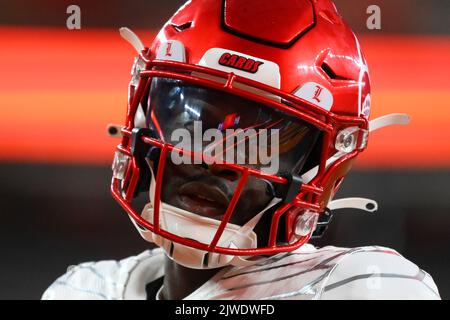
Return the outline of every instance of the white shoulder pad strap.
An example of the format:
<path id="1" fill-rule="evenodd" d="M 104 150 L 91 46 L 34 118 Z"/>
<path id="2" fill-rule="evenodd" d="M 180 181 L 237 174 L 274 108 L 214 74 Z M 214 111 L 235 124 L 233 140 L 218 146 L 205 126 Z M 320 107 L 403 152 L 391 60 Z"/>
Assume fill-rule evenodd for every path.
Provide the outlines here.
<path id="1" fill-rule="evenodd" d="M 369 131 L 372 132 L 389 126 L 400 125 L 407 126 L 410 122 L 410 116 L 406 114 L 390 114 L 375 119 L 369 122 Z"/>
<path id="2" fill-rule="evenodd" d="M 132 45 L 138 53 L 139 55 L 144 48 L 144 45 L 140 39 L 133 31 L 126 27 L 123 27 L 119 29 L 120 34 L 122 37 L 124 39 Z"/>

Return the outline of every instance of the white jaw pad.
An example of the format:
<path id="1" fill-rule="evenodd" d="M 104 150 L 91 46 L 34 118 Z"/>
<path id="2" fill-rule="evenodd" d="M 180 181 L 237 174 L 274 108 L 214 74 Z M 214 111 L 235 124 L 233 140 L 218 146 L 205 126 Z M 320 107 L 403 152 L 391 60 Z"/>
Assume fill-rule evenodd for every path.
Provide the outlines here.
<path id="1" fill-rule="evenodd" d="M 121 27 L 119 30 L 120 34 L 122 37 L 124 39 L 132 45 L 139 55 L 144 48 L 144 45 L 140 39 L 133 31 L 126 27 Z"/>
<path id="2" fill-rule="evenodd" d="M 258 261 L 249 261 L 242 257 L 208 252 L 179 244 L 163 238 L 149 231 L 138 226 L 134 219 L 131 219 L 134 224 L 141 235 L 147 241 L 152 242 L 164 249 L 169 257 L 179 264 L 189 268 L 198 269 L 206 269 L 217 268 L 229 265 L 242 266 L 256 263 Z M 210 243 L 216 233 L 221 221 L 201 216 L 178 208 L 165 203 L 161 203 L 160 212 L 160 227 L 164 230 L 182 237 L 194 240 L 203 243 Z M 228 223 L 217 245 L 222 247 L 231 248 L 257 248 L 257 236 L 253 229 L 266 211 L 278 204 L 281 200 L 275 197 L 264 209 L 244 225 L 240 226 Z M 150 201 L 144 208 L 142 213 L 142 217 L 149 222 L 153 223 L 153 208 L 155 188 L 155 181 L 152 168 L 149 166 L 151 173 L 151 181 L 149 193 Z"/>
<path id="3" fill-rule="evenodd" d="M 164 203 L 162 203 L 160 213 L 160 228 L 181 237 L 190 239 L 207 244 L 211 242 L 221 222 L 221 221 L 201 216 Z M 163 248 L 171 259 L 184 266 L 197 269 L 216 268 L 229 264 L 234 257 L 232 256 L 214 253 L 210 253 L 179 244 L 163 238 L 149 231 L 140 230 L 141 235 L 148 241 L 152 242 Z M 252 248 L 256 248 L 257 244 L 257 235 L 251 230 L 244 230 L 239 226 L 228 223 L 217 245 L 223 247 Z M 149 222 L 153 222 L 153 206 L 150 202 L 145 207 L 142 213 L 142 217 Z M 206 260 L 207 253 L 209 255 Z"/>
<path id="4" fill-rule="evenodd" d="M 185 246 L 163 238 L 149 231 L 140 228 L 135 224 L 142 237 L 148 241 L 156 244 L 164 249 L 169 257 L 179 264 L 189 268 L 200 269 L 206 269 L 222 267 L 230 264 L 236 266 L 250 265 L 258 262 L 260 259 L 249 261 L 243 257 L 209 252 Z M 162 204 L 160 215 L 161 229 L 168 231 L 182 237 L 194 240 L 203 243 L 210 243 L 212 240 L 221 222 L 217 220 L 200 216 L 185 210 L 163 203 Z M 253 230 L 265 212 L 280 202 L 280 199 L 276 198 L 271 201 L 267 207 L 245 224 L 242 227 L 234 224 L 228 223 L 217 245 L 222 247 L 235 249 L 244 248 L 252 249 L 257 247 L 257 235 Z M 153 222 L 153 205 L 149 203 L 145 207 L 141 216 L 149 222 Z"/>
<path id="5" fill-rule="evenodd" d="M 170 205 L 166 203 L 161 203 L 160 222 L 161 229 L 166 230 L 181 237 L 192 239 L 202 243 L 211 243 L 221 221 L 205 217 L 199 215 Z M 238 247 L 245 247 L 252 248 L 256 247 L 256 235 L 251 229 L 245 234 L 240 232 L 241 226 L 228 223 L 221 238 L 218 243 L 218 246 L 228 247 L 232 238 Z M 145 207 L 142 213 L 142 217 L 149 222 L 153 222 L 153 206 L 150 202 Z"/>

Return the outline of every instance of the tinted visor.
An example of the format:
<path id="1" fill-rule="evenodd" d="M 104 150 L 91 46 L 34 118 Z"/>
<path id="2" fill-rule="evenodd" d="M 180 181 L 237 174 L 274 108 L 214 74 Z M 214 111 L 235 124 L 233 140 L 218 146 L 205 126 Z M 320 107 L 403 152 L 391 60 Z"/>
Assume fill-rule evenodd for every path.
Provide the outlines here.
<path id="1" fill-rule="evenodd" d="M 161 140 L 187 150 L 202 152 L 213 157 L 218 162 L 223 161 L 244 166 L 274 174 L 279 174 L 291 172 L 299 173 L 317 142 L 320 132 L 317 128 L 299 119 L 288 115 L 258 102 L 222 91 L 196 85 L 180 80 L 164 78 L 153 78 L 149 88 L 145 109 L 147 125 L 156 132 Z M 191 139 L 184 139 L 189 135 Z"/>

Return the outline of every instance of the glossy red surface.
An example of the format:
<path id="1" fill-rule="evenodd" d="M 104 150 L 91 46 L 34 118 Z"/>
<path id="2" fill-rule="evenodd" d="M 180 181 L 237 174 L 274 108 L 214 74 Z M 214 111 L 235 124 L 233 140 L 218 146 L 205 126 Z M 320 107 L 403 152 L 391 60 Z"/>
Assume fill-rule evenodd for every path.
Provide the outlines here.
<path id="1" fill-rule="evenodd" d="M 237 36 L 223 30 L 221 23 L 222 2 L 213 0 L 198 0 L 190 2 L 170 20 L 169 24 L 160 31 L 156 40 L 152 45 L 152 51 L 156 51 L 162 41 L 169 39 L 180 41 L 186 45 L 188 62 L 192 64 L 198 64 L 207 50 L 211 48 L 224 48 L 274 62 L 279 65 L 281 74 L 281 90 L 288 92 L 292 92 L 307 82 L 315 82 L 331 90 L 334 97 L 333 113 L 349 115 L 358 115 L 359 98 L 363 101 L 370 90 L 370 84 L 367 77 L 363 77 L 361 99 L 358 95 L 360 71 L 366 62 L 359 49 L 359 45 L 353 33 L 337 14 L 332 2 L 325 0 L 315 1 L 315 12 L 316 22 L 314 28 L 301 37 L 288 48 L 281 48 L 253 41 L 247 38 Z M 284 11 L 272 11 L 266 19 L 283 20 L 292 16 Z M 322 65 L 325 60 L 340 78 L 332 79 L 323 71 Z M 171 24 L 179 25 L 192 20 L 192 27 L 178 33 Z M 238 15 L 240 23 L 251 26 L 254 20 L 247 17 Z M 299 26 L 294 25 L 288 29 L 292 31 Z M 269 6 L 283 6 L 273 2 Z M 297 3 L 295 0 L 287 3 Z"/>
<path id="2" fill-rule="evenodd" d="M 275 45 L 286 46 L 293 44 L 300 36 L 304 34 L 313 27 L 315 20 L 315 15 L 313 6 L 310 0 L 281 1 L 265 0 L 248 0 L 244 1 L 236 0 L 224 0 L 224 5 L 222 17 L 225 29 L 234 32 L 238 35 L 244 35 L 262 41 L 270 43 Z"/>

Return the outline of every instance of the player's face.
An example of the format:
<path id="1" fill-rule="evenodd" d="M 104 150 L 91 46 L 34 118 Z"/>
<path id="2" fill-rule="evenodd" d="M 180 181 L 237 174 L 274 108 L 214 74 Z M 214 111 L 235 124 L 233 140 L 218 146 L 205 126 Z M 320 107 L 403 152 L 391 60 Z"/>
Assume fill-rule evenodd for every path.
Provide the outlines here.
<path id="1" fill-rule="evenodd" d="M 162 191 L 162 200 L 167 203 L 183 209 L 203 216 L 221 220 L 237 187 L 239 181 L 240 173 L 213 165 L 209 166 L 205 164 L 201 165 L 188 164 L 184 165 L 174 165 L 171 161 L 167 161 L 164 178 L 164 187 Z M 267 183 L 262 180 L 249 177 L 229 222 L 239 225 L 243 225 L 254 216 L 265 208 L 271 200 L 273 196 Z"/>
<path id="2" fill-rule="evenodd" d="M 281 174 L 300 170 L 319 135 L 319 131 L 306 123 L 260 103 L 221 91 L 193 85 L 179 80 L 156 78 L 152 82 L 148 96 L 146 116 L 148 126 L 153 130 L 166 142 L 179 147 L 178 133 L 179 129 L 189 137 L 187 145 L 182 145 L 180 149 L 193 150 L 198 154 L 207 150 L 211 142 L 204 138 L 208 130 L 212 130 L 220 136 L 218 140 L 214 139 L 214 146 L 223 145 L 219 152 L 214 149 L 214 158 L 230 163 L 242 160 L 242 166 L 264 171 L 265 166 L 259 153 L 263 149 L 266 155 L 270 154 L 274 163 L 278 164 L 270 174 Z M 239 183 L 240 173 L 217 165 L 195 164 L 174 164 L 169 155 L 165 166 L 163 187 L 161 191 L 162 200 L 169 204 L 200 215 L 220 220 L 226 211 Z M 242 226 L 267 206 L 274 197 L 273 186 L 263 179 L 250 176 L 247 180 L 229 222 Z M 256 147 L 250 151 L 250 139 L 238 139 L 235 135 L 227 130 L 255 130 L 250 136 L 256 139 Z M 258 149 L 258 155 L 254 162 L 250 161 L 256 153 Z M 194 145 L 200 136 L 200 145 Z M 256 131 L 263 129 L 267 134 L 264 139 L 263 131 Z M 196 125 L 202 124 L 197 133 Z M 231 140 L 232 146 L 227 146 Z"/>

